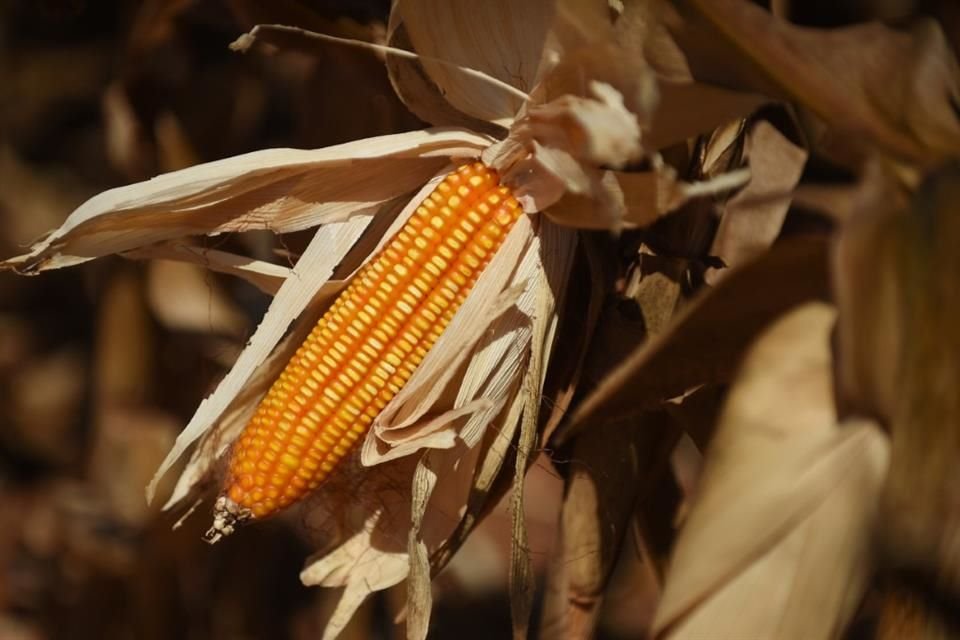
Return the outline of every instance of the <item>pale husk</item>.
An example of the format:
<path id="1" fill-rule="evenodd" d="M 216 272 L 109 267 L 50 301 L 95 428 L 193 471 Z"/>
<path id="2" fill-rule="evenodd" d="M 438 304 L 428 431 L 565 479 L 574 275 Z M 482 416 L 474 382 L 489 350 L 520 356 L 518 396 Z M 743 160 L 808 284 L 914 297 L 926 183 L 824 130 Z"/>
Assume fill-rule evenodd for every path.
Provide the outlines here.
<path id="1" fill-rule="evenodd" d="M 847 133 L 855 146 L 875 145 L 894 157 L 929 165 L 955 154 L 960 144 L 960 124 L 953 106 L 960 95 L 960 77 L 957 60 L 939 24 L 931 18 L 918 18 L 907 28 L 898 28 L 877 22 L 858 24 L 832 29 L 814 29 L 795 25 L 774 16 L 761 7 L 748 3 L 690 0 L 672 29 L 697 79 L 786 98 L 808 107 L 836 131 Z"/>
<path id="2" fill-rule="evenodd" d="M 760 337 L 750 352 L 729 395 L 699 483 L 697 497 L 677 543 L 654 626 L 657 637 L 684 638 L 776 637 L 808 640 L 839 637 L 859 603 L 871 572 L 870 541 L 889 456 L 888 438 L 875 424 L 865 421 L 838 424 L 833 403 L 830 340 L 835 314 L 832 307 L 814 302 L 787 314 Z"/>
<path id="3" fill-rule="evenodd" d="M 134 259 L 155 260 L 173 260 L 198 265 L 215 272 L 226 274 L 241 278 L 269 295 L 274 295 L 292 272 L 291 268 L 219 250 L 196 246 L 177 241 L 171 241 L 152 245 L 124 252 L 124 256 Z"/>
<path id="4" fill-rule="evenodd" d="M 538 78 L 541 56 L 554 8 L 554 0 L 532 0 L 520 3 L 507 0 L 490 0 L 480 3 L 463 0 L 431 0 L 414 2 L 403 0 L 395 4 L 390 23 L 395 28 L 402 24 L 415 50 L 423 56 L 420 64 L 448 103 L 461 112 L 475 118 L 508 125 L 523 104 L 518 98 L 482 80 L 460 73 L 453 67 L 435 61 L 440 60 L 480 71 L 527 92 L 532 89 Z"/>
<path id="5" fill-rule="evenodd" d="M 27 253 L 0 264 L 4 267 L 31 272 L 73 265 L 90 259 L 184 236 L 260 229 L 287 232 L 374 213 L 385 201 L 418 188 L 453 156 L 475 157 L 489 142 L 489 138 L 464 130 L 448 129 L 417 131 L 358 141 L 318 150 L 271 149 L 249 153 L 158 176 L 148 181 L 105 191 L 84 203 L 56 230 Z"/>

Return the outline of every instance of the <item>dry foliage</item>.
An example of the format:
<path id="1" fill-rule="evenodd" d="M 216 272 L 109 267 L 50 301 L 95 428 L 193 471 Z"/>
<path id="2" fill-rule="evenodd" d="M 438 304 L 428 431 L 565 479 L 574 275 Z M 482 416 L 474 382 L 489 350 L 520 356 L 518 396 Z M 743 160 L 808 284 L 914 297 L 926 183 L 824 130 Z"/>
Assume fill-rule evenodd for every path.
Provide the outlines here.
<path id="1" fill-rule="evenodd" d="M 118 617 L 115 625 L 66 616 L 67 624 L 90 625 L 89 637 L 186 635 L 149 602 L 167 598 L 166 581 L 225 598 L 207 623 L 181 622 L 194 635 L 303 637 L 366 637 L 386 611 L 411 639 L 480 631 L 480 636 L 719 638 L 953 637 L 960 628 L 960 516 L 955 476 L 960 450 L 960 64 L 960 12 L 949 3 L 707 0 L 397 0 L 386 10 L 313 9 L 309 2 L 223 0 L 220 14 L 188 2 L 142 2 L 112 36 L 123 53 L 122 72 L 113 71 L 103 43 L 39 47 L 14 37 L 0 74 L 20 105 L 0 112 L 12 139 L 0 143 L 0 210 L 6 217 L 3 269 L 42 278 L 0 280 L 13 303 L 0 310 L 0 372 L 8 408 L 0 451 L 0 521 L 13 523 L 0 542 L 0 563 L 49 562 L 38 581 L 67 600 L 101 580 L 137 585 L 143 616 Z M 436 345 L 376 420 L 349 461 L 314 496 L 269 524 L 245 527 L 214 550 L 193 542 L 222 480 L 224 458 L 257 404 L 319 317 L 453 166 L 477 158 L 496 169 L 525 211 Z M 70 606 L 48 606 L 15 581 L 0 590 L 0 635 L 64 635 L 54 618 Z M 333 589 L 294 613 L 288 603 L 242 615 L 274 579 L 285 585 L 305 556 L 300 582 Z M 500 627 L 480 618 L 455 623 L 450 603 L 502 592 Z M 71 100 L 97 110 L 93 135 L 42 118 Z M 277 96 L 285 97 L 289 131 L 276 134 Z M 10 8 L 11 24 L 38 19 L 27 9 Z M 219 57 L 191 66 L 213 38 Z M 70 334 L 65 318 L 91 317 Z M 210 586 L 223 565 L 229 586 Z"/>

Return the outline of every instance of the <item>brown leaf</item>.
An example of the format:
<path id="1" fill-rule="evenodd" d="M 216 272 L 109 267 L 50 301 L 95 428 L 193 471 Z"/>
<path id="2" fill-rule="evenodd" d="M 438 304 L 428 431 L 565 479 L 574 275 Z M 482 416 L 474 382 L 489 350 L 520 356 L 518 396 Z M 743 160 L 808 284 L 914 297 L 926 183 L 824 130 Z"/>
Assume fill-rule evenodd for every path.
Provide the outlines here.
<path id="1" fill-rule="evenodd" d="M 953 107 L 960 96 L 960 76 L 956 60 L 937 23 L 928 19 L 917 20 L 908 32 L 875 23 L 826 30 L 797 27 L 775 17 L 757 5 L 735 0 L 691 0 L 679 3 L 685 22 L 670 25 L 681 46 L 696 79 L 779 95 L 805 105 L 838 131 L 863 139 L 902 159 L 931 163 L 960 149 L 960 125 Z"/>
<path id="2" fill-rule="evenodd" d="M 479 118 L 472 117 L 458 110 L 447 101 L 439 87 L 429 76 L 419 61 L 388 53 L 386 57 L 386 67 L 390 81 L 397 96 L 412 113 L 422 120 L 434 126 L 454 126 L 495 135 L 502 133 L 502 128 Z M 398 12 L 391 12 L 391 21 L 388 27 L 388 46 L 411 51 L 413 47 L 405 26 L 400 20 Z"/>
<path id="3" fill-rule="evenodd" d="M 666 638 L 735 637 L 818 638 L 840 637 L 858 605 L 871 572 L 870 541 L 888 458 L 888 441 L 876 425 L 866 420 L 837 425 L 832 393 L 830 336 L 836 313 L 827 305 L 812 302 L 789 313 L 764 332 L 748 353 L 725 406 L 690 515 L 677 543 L 654 626 L 656 636 Z"/>
<path id="4" fill-rule="evenodd" d="M 427 635 L 432 607 L 431 574 L 429 556 L 427 546 L 421 535 L 421 529 L 426 508 L 437 481 L 437 475 L 431 460 L 431 452 L 427 451 L 420 459 L 412 481 L 411 522 L 409 535 L 408 552 L 410 559 L 410 570 L 407 582 L 407 637 L 411 640 L 424 640 Z"/>
<path id="5" fill-rule="evenodd" d="M 570 232 L 544 221 L 541 231 L 544 243 L 543 270 L 534 284 L 535 298 L 532 329 L 533 335 L 529 367 L 521 383 L 520 396 L 524 399 L 515 462 L 511 506 L 512 533 L 509 590 L 514 640 L 527 639 L 534 600 L 534 580 L 527 533 L 524 504 L 524 480 L 529 466 L 535 458 L 533 452 L 538 440 L 539 412 L 543 387 L 557 326 L 556 309 L 562 307 L 575 239 Z M 556 250 L 565 246 L 570 249 L 566 252 Z"/>
<path id="6" fill-rule="evenodd" d="M 552 355 L 545 384 L 545 395 L 543 404 L 541 444 L 546 447 L 559 423 L 563 420 L 580 385 L 585 361 L 591 348 L 592 338 L 603 308 L 604 302 L 612 289 L 615 267 L 612 251 L 613 245 L 612 240 L 604 234 L 585 234 L 580 235 L 580 251 L 571 267 L 570 280 L 564 309 L 560 310 L 557 343 L 564 346 Z"/>
<path id="7" fill-rule="evenodd" d="M 627 110 L 634 114 L 641 125 L 647 125 L 658 100 L 655 78 L 647 63 L 643 52 L 624 41 L 618 41 L 615 30 L 610 21 L 610 12 L 604 1 L 559 0 L 544 59 L 544 74 L 541 82 L 532 95 L 537 102 L 551 102 L 566 95 L 588 97 L 593 93 L 592 84 L 597 83 L 608 85 L 618 91 Z"/>
<path id="8" fill-rule="evenodd" d="M 791 201 L 791 192 L 800 180 L 807 158 L 806 151 L 795 145 L 768 122 L 760 120 L 747 132 L 743 155 L 751 170 L 750 182 L 724 204 L 719 225 L 710 253 L 720 258 L 727 267 L 733 267 L 766 251 L 779 234 Z M 706 275 L 707 282 L 713 284 L 727 272 L 711 268 Z"/>
<path id="9" fill-rule="evenodd" d="M 715 288 L 708 290 L 679 314 L 664 334 L 643 344 L 622 344 L 621 351 L 633 350 L 622 365 L 607 375 L 603 383 L 580 404 L 568 424 L 561 426 L 561 440 L 578 430 L 586 423 L 600 418 L 610 419 L 651 408 L 696 386 L 729 380 L 739 359 L 756 334 L 768 323 L 787 309 L 807 300 L 828 298 L 827 245 L 826 240 L 813 238 L 786 241 L 774 247 L 766 254 L 734 271 Z"/>
<path id="10" fill-rule="evenodd" d="M 478 3 L 465 0 L 431 0 L 424 2 L 400 2 L 395 4 L 391 22 L 394 27 L 402 23 L 416 52 L 422 56 L 420 63 L 447 101 L 456 109 L 475 118 L 490 121 L 510 121 L 522 105 L 517 97 L 490 83 L 463 73 L 441 61 L 480 71 L 527 92 L 535 83 L 553 6 L 551 0 L 533 0 L 521 3 L 500 0 Z"/>
<path id="11" fill-rule="evenodd" d="M 734 119 L 748 116 L 766 103 L 770 102 L 770 98 L 754 93 L 733 91 L 719 86 L 695 82 L 677 82 L 660 78 L 658 82 L 659 100 L 651 117 L 649 129 L 644 132 L 643 142 L 646 147 L 652 149 L 662 149 L 700 134 L 704 134 Z M 702 107 L 709 104 L 709 108 Z"/>
<path id="12" fill-rule="evenodd" d="M 551 598 L 546 601 L 540 630 L 541 637 L 589 638 L 594 636 L 607 585 L 631 522 L 638 497 L 647 498 L 654 480 L 669 466 L 669 455 L 680 432 L 662 415 L 636 420 L 622 421 L 601 425 L 575 440 L 564 455 L 571 458 L 560 523 L 561 557 L 552 566 Z"/>
<path id="13" fill-rule="evenodd" d="M 884 497 L 883 559 L 888 566 L 921 573 L 933 587 L 960 594 L 960 512 L 957 508 L 956 466 L 959 454 L 960 394 L 960 291 L 957 280 L 960 266 L 956 249 L 960 236 L 958 221 L 960 166 L 953 162 L 933 174 L 922 184 L 908 210 L 863 210 L 844 230 L 837 256 L 836 280 L 841 317 L 838 333 L 840 388 L 848 407 L 877 417 L 891 427 L 892 451 L 890 474 Z"/>

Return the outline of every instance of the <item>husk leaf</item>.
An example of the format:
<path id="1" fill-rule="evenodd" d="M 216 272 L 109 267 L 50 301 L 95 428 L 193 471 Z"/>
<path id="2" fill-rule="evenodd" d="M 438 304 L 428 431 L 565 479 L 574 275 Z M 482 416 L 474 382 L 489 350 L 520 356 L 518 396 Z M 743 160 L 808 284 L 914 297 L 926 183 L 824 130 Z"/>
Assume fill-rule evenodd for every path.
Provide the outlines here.
<path id="1" fill-rule="evenodd" d="M 826 304 L 810 303 L 784 316 L 760 337 L 747 356 L 725 406 L 691 512 L 677 542 L 653 631 L 662 638 L 737 637 L 769 637 L 807 639 L 839 637 L 858 605 L 872 568 L 869 545 L 889 456 L 888 440 L 876 425 L 868 421 L 837 424 L 832 393 L 830 335 L 836 312 Z"/>
<path id="2" fill-rule="evenodd" d="M 417 131 L 362 140 L 317 150 L 272 149 L 249 153 L 161 175 L 145 182 L 112 189 L 95 196 L 75 210 L 59 228 L 25 254 L 0 263 L 3 267 L 29 273 L 77 264 L 95 258 L 185 236 L 262 229 L 283 233 L 373 213 L 386 201 L 419 187 L 453 156 L 474 156 L 490 142 L 486 137 L 463 130 L 448 129 Z"/>

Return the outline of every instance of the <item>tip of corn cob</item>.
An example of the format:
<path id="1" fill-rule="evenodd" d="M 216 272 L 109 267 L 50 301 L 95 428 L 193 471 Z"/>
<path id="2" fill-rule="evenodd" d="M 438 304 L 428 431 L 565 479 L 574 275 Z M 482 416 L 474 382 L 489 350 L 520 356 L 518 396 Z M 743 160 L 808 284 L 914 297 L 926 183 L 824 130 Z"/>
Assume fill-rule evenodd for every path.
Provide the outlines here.
<path id="1" fill-rule="evenodd" d="M 211 527 L 203 536 L 203 540 L 209 544 L 214 544 L 224 537 L 228 536 L 234 532 L 236 527 L 252 517 L 252 512 L 248 509 L 239 505 L 226 496 L 220 496 L 215 503 L 213 513 L 213 523 Z"/>

